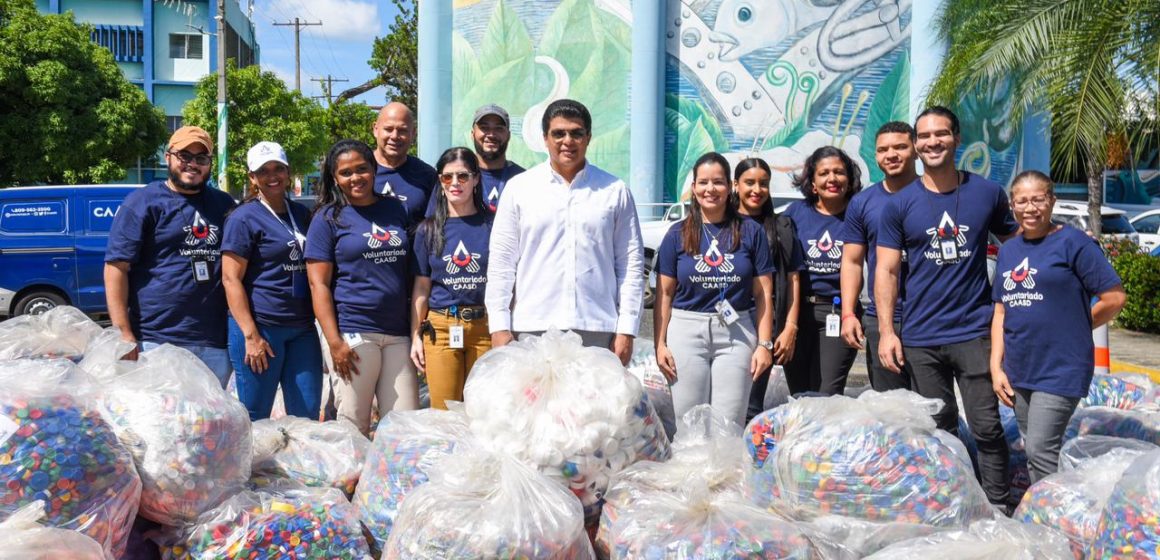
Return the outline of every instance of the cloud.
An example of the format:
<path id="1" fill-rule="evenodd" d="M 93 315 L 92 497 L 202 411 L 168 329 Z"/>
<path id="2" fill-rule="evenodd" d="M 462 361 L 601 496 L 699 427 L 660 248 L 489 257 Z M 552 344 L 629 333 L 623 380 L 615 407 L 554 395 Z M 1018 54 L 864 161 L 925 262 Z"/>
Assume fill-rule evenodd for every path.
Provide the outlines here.
<path id="1" fill-rule="evenodd" d="M 309 33 L 316 36 L 321 35 L 332 41 L 355 42 L 369 43 L 380 31 L 379 3 L 356 0 L 268 0 L 262 8 L 265 15 L 284 23 L 298 17 L 307 22 L 322 22 L 322 26 L 303 27 L 303 33 Z"/>

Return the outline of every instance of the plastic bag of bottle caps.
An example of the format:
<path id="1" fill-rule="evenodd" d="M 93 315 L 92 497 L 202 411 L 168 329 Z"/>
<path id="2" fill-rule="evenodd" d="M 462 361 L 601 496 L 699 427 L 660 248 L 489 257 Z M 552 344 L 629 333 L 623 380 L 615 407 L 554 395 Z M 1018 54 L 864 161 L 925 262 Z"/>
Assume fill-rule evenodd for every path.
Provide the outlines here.
<path id="1" fill-rule="evenodd" d="M 353 494 L 364 464 L 369 441 L 350 422 L 340 421 L 321 422 L 290 416 L 277 419 L 253 422 L 254 450 L 252 478 L 289 478 L 311 487 L 333 487 L 349 495 Z"/>
<path id="2" fill-rule="evenodd" d="M 247 411 L 239 401 L 222 389 L 216 377 L 193 353 L 171 345 L 163 345 L 141 354 L 137 362 L 119 361 L 114 363 L 94 364 L 87 359 L 81 363 L 99 372 L 103 383 L 102 407 L 124 445 L 132 454 L 143 483 L 140 510 L 142 516 L 169 527 L 192 522 L 202 513 L 243 488 L 251 474 L 251 427 Z"/>
<path id="3" fill-rule="evenodd" d="M 550 480 L 520 461 L 500 453 L 486 451 L 470 446 L 460 446 L 454 453 L 437 462 L 431 469 L 429 482 L 411 492 L 403 503 L 382 556 L 383 560 L 473 560 L 483 558 L 505 558 L 533 560 L 584 560 L 594 558 L 584 523 L 581 506 L 574 495 L 555 481 Z"/>
<path id="4" fill-rule="evenodd" d="M 1058 466 L 1058 471 L 1065 472 L 1076 469 L 1083 462 L 1119 450 L 1123 450 L 1141 453 L 1145 453 L 1159 449 L 1159 447 L 1151 443 L 1133 439 L 1121 438 L 1112 436 L 1087 435 L 1077 437 L 1068 441 L 1062 446 Z"/>
<path id="5" fill-rule="evenodd" d="M 1004 518 L 976 522 L 965 529 L 940 532 L 894 544 L 866 558 L 866 560 L 929 560 L 934 557 L 943 560 L 976 560 L 985 558 L 1031 560 L 1060 560 L 1072 557 L 1066 539 L 1055 532 L 1036 525 L 1021 523 Z"/>
<path id="6" fill-rule="evenodd" d="M 0 360 L 6 360 L 24 358 L 58 358 L 79 359 L 83 354 L 89 342 L 101 332 L 100 326 L 77 308 L 68 306 L 59 306 L 38 315 L 22 315 L 0 322 Z"/>
<path id="7" fill-rule="evenodd" d="M 1160 557 L 1160 487 L 1160 451 L 1153 451 L 1137 457 L 1125 471 L 1116 484 L 1104 507 L 1097 530 L 1097 534 L 1092 544 L 1088 557 L 1092 559 L 1151 558 Z"/>
<path id="8" fill-rule="evenodd" d="M 466 418 L 459 407 L 451 405 L 449 410 L 429 409 L 391 412 L 380 422 L 370 446 L 353 501 L 357 514 L 374 539 L 376 548 L 382 548 L 385 544 L 404 499 L 415 488 L 427 482 L 428 472 L 437 461 L 449 454 L 461 443 L 470 437 Z"/>
<path id="9" fill-rule="evenodd" d="M 1035 523 L 1061 532 L 1069 539 L 1071 548 L 1077 558 L 1083 558 L 1095 536 L 1102 511 L 1117 481 L 1135 458 L 1143 452 L 1124 449 L 1117 449 L 1098 457 L 1084 461 L 1074 470 L 1049 475 L 1030 487 L 1012 516 L 1015 520 L 1027 523 Z"/>
<path id="10" fill-rule="evenodd" d="M 92 382 L 85 373 L 66 360 L 18 360 L 0 363 L 0 457 L 0 519 L 35 502 L 43 502 L 43 522 L 48 526 L 79 531 L 95 540 L 111 555 L 121 555 L 137 512 L 142 486 L 131 457 L 99 412 Z"/>
<path id="11" fill-rule="evenodd" d="M 1068 424 L 1064 436 L 1065 442 L 1079 436 L 1092 435 L 1101 435 L 1140 440 L 1160 446 L 1160 412 L 1151 407 L 1140 407 L 1130 410 L 1124 410 L 1102 406 L 1093 406 L 1076 410 Z"/>
<path id="12" fill-rule="evenodd" d="M 646 345 L 634 353 L 627 369 L 642 385 L 670 440 L 672 439 L 676 431 L 676 421 L 672 398 L 671 386 L 657 365 L 655 351 L 651 345 Z"/>
<path id="13" fill-rule="evenodd" d="M 756 417 L 747 427 L 744 438 L 748 446 L 745 474 L 745 492 L 758 506 L 774 508 L 795 519 L 807 520 L 817 516 L 834 515 L 875 522 L 921 524 L 939 527 L 964 527 L 973 521 L 995 515 L 974 475 L 965 450 L 956 438 L 936 428 L 930 416 L 942 403 L 900 389 L 884 393 L 866 392 L 857 399 L 840 396 L 800 399 Z"/>
<path id="14" fill-rule="evenodd" d="M 1157 399 L 1157 388 L 1147 377 L 1134 375 L 1114 375 L 1098 374 L 1093 377 L 1088 394 L 1080 403 L 1080 407 L 1103 406 L 1127 410 L 1136 408 L 1141 405 L 1154 404 Z"/>
<path id="15" fill-rule="evenodd" d="M 670 450 L 666 434 L 640 383 L 624 369 L 618 358 L 607 349 L 583 347 L 579 335 L 552 330 L 539 337 L 531 336 L 487 353 L 475 365 L 465 387 L 465 406 L 473 435 L 486 447 L 503 452 L 536 466 L 541 472 L 571 488 L 583 503 L 587 520 L 594 524 L 598 521 L 603 494 L 614 475 L 638 460 L 667 460 Z"/>
<path id="16" fill-rule="evenodd" d="M 342 560 L 361 560 L 370 558 L 369 549 L 351 505 L 340 491 L 332 488 L 310 488 L 292 483 L 281 487 L 276 484 L 258 491 L 244 491 L 231 497 L 217 507 L 203 514 L 195 525 L 174 531 L 163 539 L 162 554 L 166 560 L 234 559 L 280 559 L 284 558 Z"/>
<path id="17" fill-rule="evenodd" d="M 15 512 L 0 524 L 0 560 L 110 560 L 114 557 L 109 555 L 97 542 L 85 535 L 75 531 L 42 526 L 36 522 L 43 517 L 45 510 L 43 501 L 35 501 Z"/>

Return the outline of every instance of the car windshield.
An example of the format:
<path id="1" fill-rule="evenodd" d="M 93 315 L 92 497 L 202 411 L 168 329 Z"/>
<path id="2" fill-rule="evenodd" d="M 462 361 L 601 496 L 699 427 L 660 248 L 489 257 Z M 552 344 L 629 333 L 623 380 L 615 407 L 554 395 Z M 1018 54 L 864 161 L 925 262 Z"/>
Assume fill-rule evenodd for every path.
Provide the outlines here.
<path id="1" fill-rule="evenodd" d="M 1119 215 L 1102 216 L 1102 232 L 1106 234 L 1129 234 L 1136 233 L 1136 231 L 1124 214 L 1117 214 Z"/>

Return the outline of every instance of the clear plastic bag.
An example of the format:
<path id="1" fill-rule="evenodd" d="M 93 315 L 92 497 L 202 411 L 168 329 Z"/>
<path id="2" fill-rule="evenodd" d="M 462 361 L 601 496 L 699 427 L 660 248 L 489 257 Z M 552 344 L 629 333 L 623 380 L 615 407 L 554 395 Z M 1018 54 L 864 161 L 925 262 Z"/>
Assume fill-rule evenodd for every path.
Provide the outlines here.
<path id="1" fill-rule="evenodd" d="M 383 554 L 383 560 L 471 560 L 483 558 L 517 558 L 531 560 L 582 560 L 595 558 L 585 529 L 581 505 L 570 491 L 512 457 L 466 445 L 436 463 L 431 469 L 429 482 L 411 492 L 403 503 Z"/>
<path id="2" fill-rule="evenodd" d="M 1072 557 L 1065 539 L 1053 531 L 1035 525 L 1020 523 L 1005 518 L 975 522 L 965 529 L 940 532 L 891 545 L 870 556 L 865 560 L 928 560 L 935 557 L 941 560 L 979 560 L 992 559 L 1015 560 L 1059 560 Z"/>
<path id="3" fill-rule="evenodd" d="M 1155 444 L 1143 441 L 1112 436 L 1090 435 L 1085 435 L 1077 437 L 1066 442 L 1061 449 L 1058 467 L 1059 472 L 1067 472 L 1075 469 L 1083 462 L 1093 458 L 1099 457 L 1116 450 L 1126 450 L 1141 453 L 1145 453 L 1159 449 Z"/>
<path id="4" fill-rule="evenodd" d="M 1151 407 L 1140 407 L 1130 410 L 1124 410 L 1102 406 L 1094 406 L 1076 410 L 1065 431 L 1064 442 L 1080 436 L 1091 435 L 1101 435 L 1140 440 L 1160 446 L 1160 412 Z"/>
<path id="5" fill-rule="evenodd" d="M 939 527 L 964 527 L 974 521 L 995 515 L 975 477 L 965 449 L 957 439 L 936 428 L 930 416 L 942 403 L 902 390 L 865 393 L 857 399 L 840 396 L 798 399 L 755 418 L 747 427 L 744 439 L 748 446 L 744 480 L 746 494 L 760 507 L 772 508 L 798 521 L 825 515 L 838 515 L 867 521 L 923 524 Z"/>
<path id="6" fill-rule="evenodd" d="M 1124 449 L 1116 449 L 1096 458 L 1083 461 L 1076 470 L 1049 475 L 1030 487 L 1012 516 L 1014 520 L 1041 525 L 1061 532 L 1069 539 L 1071 548 L 1077 558 L 1083 558 L 1096 533 L 1102 510 L 1116 483 L 1131 463 L 1142 452 Z"/>
<path id="7" fill-rule="evenodd" d="M 1107 501 L 1101 515 L 1096 535 L 1089 552 L 1088 558 L 1095 559 L 1127 558 L 1155 558 L 1160 552 L 1160 501 L 1160 451 L 1153 451 L 1136 457 L 1120 478 Z"/>
<path id="8" fill-rule="evenodd" d="M 428 481 L 428 472 L 437 461 L 448 455 L 462 442 L 469 438 L 467 419 L 458 406 L 450 406 L 448 410 L 429 409 L 401 412 L 391 412 L 380 422 L 370 446 L 353 501 L 358 516 L 373 538 L 377 548 L 382 548 L 389 536 L 403 500 L 414 489 Z"/>
<path id="9" fill-rule="evenodd" d="M 0 360 L 6 360 L 24 358 L 60 358 L 79 359 L 90 341 L 101 332 L 101 327 L 77 308 L 69 306 L 59 306 L 39 315 L 23 315 L 0 322 Z"/>
<path id="10" fill-rule="evenodd" d="M 253 423 L 254 451 L 252 478 L 289 478 L 311 487 L 333 487 L 349 495 L 353 494 L 364 464 L 369 441 L 350 422 L 340 421 L 321 422 L 290 416 L 273 420 L 261 420 Z"/>
<path id="11" fill-rule="evenodd" d="M 332 488 L 309 488 L 292 483 L 281 487 L 276 485 L 257 491 L 244 491 L 231 497 L 215 508 L 202 514 L 195 525 L 172 531 L 162 538 L 162 556 L 167 560 L 309 558 L 325 558 L 329 560 L 362 560 L 372 558 L 353 509 L 341 492 Z"/>
<path id="12" fill-rule="evenodd" d="M 637 350 L 634 354 L 627 369 L 640 382 L 665 430 L 666 435 L 671 440 L 676 431 L 676 421 L 672 398 L 671 386 L 660 370 L 656 360 L 655 350 L 650 343 Z"/>
<path id="13" fill-rule="evenodd" d="M 192 522 L 202 513 L 243 488 L 250 476 L 252 453 L 251 427 L 247 411 L 239 401 L 222 389 L 216 377 L 195 355 L 186 350 L 167 344 L 141 354 L 137 362 L 124 361 L 104 362 L 86 359 L 82 364 L 96 371 L 104 384 L 102 407 L 121 441 L 132 454 L 143 483 L 140 512 L 143 517 L 170 526 Z M 119 350 L 104 347 L 93 355 L 118 356 Z M 115 347 L 118 341 L 106 341 Z"/>
<path id="14" fill-rule="evenodd" d="M 1088 394 L 1080 403 L 1079 407 L 1103 406 L 1125 410 L 1135 409 L 1139 406 L 1149 404 L 1155 404 L 1157 399 L 1157 388 L 1146 376 L 1132 375 L 1112 375 L 1098 374 L 1093 377 Z"/>
<path id="15" fill-rule="evenodd" d="M 16 511 L 0 524 L 0 560 L 112 560 L 113 556 L 109 555 L 97 542 L 85 535 L 75 531 L 41 526 L 38 522 L 45 514 L 44 502 L 37 500 Z"/>
<path id="16" fill-rule="evenodd" d="M 34 502 L 43 501 L 43 522 L 48 526 L 79 531 L 92 538 L 112 556 L 122 554 L 138 507 L 142 485 L 132 459 L 98 409 L 94 386 L 88 376 L 67 360 L 17 360 L 0 363 L 0 468 L 0 519 Z"/>
<path id="17" fill-rule="evenodd" d="M 482 444 L 535 465 L 541 472 L 571 488 L 583 503 L 587 520 L 598 521 L 602 498 L 613 475 L 638 460 L 667 460 L 670 450 L 667 436 L 640 383 L 628 373 L 615 356 L 606 349 L 582 347 L 579 335 L 551 330 L 539 337 L 531 336 L 485 354 L 475 365 L 465 387 L 465 404 L 472 431 Z"/>

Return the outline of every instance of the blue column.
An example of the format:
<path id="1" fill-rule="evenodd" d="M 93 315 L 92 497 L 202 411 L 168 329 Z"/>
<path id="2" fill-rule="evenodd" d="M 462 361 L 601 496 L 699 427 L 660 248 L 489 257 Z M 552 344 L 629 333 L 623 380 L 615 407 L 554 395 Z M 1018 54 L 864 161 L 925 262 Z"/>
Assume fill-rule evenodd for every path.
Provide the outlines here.
<path id="1" fill-rule="evenodd" d="M 418 3 L 418 152 L 421 159 L 428 162 L 434 162 L 450 144 L 452 113 L 450 100 L 446 97 L 451 93 L 452 71 L 452 43 L 453 7 L 452 0 L 425 0 Z"/>
<path id="2" fill-rule="evenodd" d="M 632 4 L 633 21 L 632 26 L 630 100 L 630 177 L 626 178 L 637 203 L 660 202 L 663 194 L 664 78 L 665 42 L 663 21 L 667 3 L 659 0 L 645 1 L 635 0 Z"/>
<path id="3" fill-rule="evenodd" d="M 144 52 L 142 63 L 143 69 L 143 89 L 151 103 L 154 99 L 154 78 L 155 74 L 154 63 L 155 59 L 154 52 L 154 44 L 155 38 L 153 0 L 142 0 L 142 9 Z"/>
<path id="4" fill-rule="evenodd" d="M 49 13 L 56 14 L 61 14 L 60 4 L 60 0 L 49 0 Z"/>

